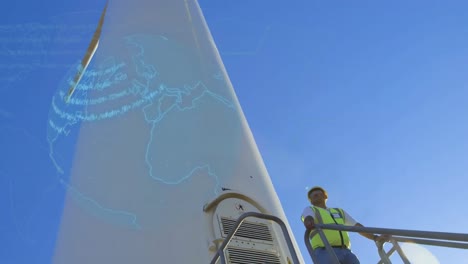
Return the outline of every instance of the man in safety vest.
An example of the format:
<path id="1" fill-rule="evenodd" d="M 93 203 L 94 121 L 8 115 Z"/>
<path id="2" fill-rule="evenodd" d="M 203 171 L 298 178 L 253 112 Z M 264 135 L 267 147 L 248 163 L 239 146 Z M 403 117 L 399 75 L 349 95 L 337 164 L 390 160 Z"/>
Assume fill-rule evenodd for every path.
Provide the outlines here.
<path id="1" fill-rule="evenodd" d="M 321 187 L 317 186 L 310 189 L 307 194 L 309 200 L 312 205 L 305 208 L 302 214 L 302 220 L 305 226 L 309 230 L 315 228 L 315 223 L 332 224 L 338 224 L 342 225 L 364 227 L 355 220 L 347 213 L 343 209 L 337 208 L 327 208 L 326 203 L 328 196 L 326 190 Z M 324 234 L 339 260 L 343 264 L 358 264 L 360 263 L 358 259 L 350 249 L 350 241 L 348 232 L 344 231 L 328 230 L 323 230 Z M 325 264 L 332 263 L 332 259 L 326 250 L 323 242 L 318 234 L 317 234 L 311 238 L 311 243 L 318 264 Z M 388 239 L 388 237 L 364 233 L 359 233 L 363 236 L 374 241 L 384 241 Z"/>

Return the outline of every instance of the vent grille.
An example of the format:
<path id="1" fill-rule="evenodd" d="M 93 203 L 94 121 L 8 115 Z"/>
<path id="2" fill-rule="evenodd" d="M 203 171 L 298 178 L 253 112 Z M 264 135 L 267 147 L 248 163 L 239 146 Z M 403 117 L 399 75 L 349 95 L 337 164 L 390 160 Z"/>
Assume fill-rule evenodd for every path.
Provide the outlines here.
<path id="1" fill-rule="evenodd" d="M 235 235 L 234 236 L 247 238 L 251 239 L 255 239 L 272 242 L 273 241 L 271 233 L 268 225 L 261 223 L 256 223 L 244 221 L 240 226 Z M 237 221 L 223 217 L 221 217 L 222 226 L 224 235 L 227 236 L 234 226 Z"/>
<path id="2" fill-rule="evenodd" d="M 228 247 L 227 251 L 228 255 L 228 259 L 229 263 L 234 264 L 281 264 L 279 257 L 275 254 L 269 252 L 253 250 L 248 249 L 236 248 Z"/>

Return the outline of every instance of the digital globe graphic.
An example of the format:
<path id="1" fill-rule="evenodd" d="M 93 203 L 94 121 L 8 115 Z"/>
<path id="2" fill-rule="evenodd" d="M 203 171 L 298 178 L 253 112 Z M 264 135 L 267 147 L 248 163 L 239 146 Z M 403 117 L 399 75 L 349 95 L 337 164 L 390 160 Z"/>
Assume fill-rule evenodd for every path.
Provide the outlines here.
<path id="1" fill-rule="evenodd" d="M 73 83 L 73 77 L 81 68 L 78 62 L 64 77 L 51 101 L 47 130 L 47 139 L 49 146 L 49 157 L 55 168 L 57 179 L 68 192 L 76 204 L 91 214 L 108 222 L 134 229 L 144 228 L 139 207 L 141 196 L 145 196 L 145 191 L 137 192 L 129 196 L 122 193 L 133 193 L 131 185 L 122 183 L 131 179 L 136 185 L 144 184 L 153 197 L 161 193 L 159 201 L 154 208 L 165 207 L 163 189 L 169 187 L 173 188 L 186 182 L 202 177 L 209 182 L 209 196 L 214 196 L 220 192 L 223 178 L 233 174 L 235 161 L 239 158 L 238 150 L 240 133 L 239 115 L 230 95 L 221 94 L 227 84 L 220 72 L 212 72 L 200 66 L 196 53 L 161 35 L 131 35 L 117 41 L 120 49 L 126 51 L 125 55 L 116 56 L 99 54 L 99 49 L 77 85 Z M 93 151 L 82 151 L 82 157 L 76 155 L 84 127 L 100 131 L 105 127 L 107 131 L 93 135 L 87 135 L 86 146 L 93 145 Z M 78 173 L 80 180 L 75 180 L 70 177 L 74 170 L 74 164 L 87 159 L 92 160 L 84 166 L 92 172 Z M 113 166 L 127 164 L 136 172 L 121 178 L 120 173 L 111 172 Z M 118 141 L 129 145 L 123 147 L 114 143 L 106 144 L 106 140 L 114 141 L 119 137 Z M 105 172 L 99 173 L 92 170 L 92 166 L 107 168 Z M 67 98 L 68 91 L 72 85 L 76 85 L 72 96 Z M 96 186 L 106 186 L 106 193 L 98 192 Z M 119 155 L 128 149 L 131 155 Z M 97 56 L 102 63 L 93 63 Z M 118 155 L 118 160 L 108 161 Z"/>

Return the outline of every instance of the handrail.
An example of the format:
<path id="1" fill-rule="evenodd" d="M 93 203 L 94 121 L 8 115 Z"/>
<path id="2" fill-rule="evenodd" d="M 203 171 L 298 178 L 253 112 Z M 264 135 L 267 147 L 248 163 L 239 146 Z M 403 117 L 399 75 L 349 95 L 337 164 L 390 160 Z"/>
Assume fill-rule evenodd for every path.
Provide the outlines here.
<path id="1" fill-rule="evenodd" d="M 421 244 L 425 245 L 436 246 L 446 247 L 464 249 L 468 249 L 468 243 L 453 242 L 445 241 L 438 241 L 425 239 L 421 239 L 404 237 L 396 237 L 392 236 L 392 239 L 399 242 L 405 242 Z"/>
<path id="2" fill-rule="evenodd" d="M 317 264 L 310 241 L 310 237 L 318 234 L 322 235 L 323 233 L 322 229 L 355 232 L 371 234 L 382 234 L 391 235 L 391 241 L 394 245 L 387 254 L 383 250 L 382 243 L 376 243 L 378 248 L 381 259 L 379 263 L 391 263 L 388 258 L 393 252 L 397 251 L 405 264 L 409 262 L 397 242 L 410 242 L 420 244 L 455 248 L 468 249 L 468 234 L 443 232 L 423 231 L 414 230 L 394 229 L 368 227 L 348 226 L 332 224 L 315 224 L 315 229 L 309 229 L 305 231 L 304 240 L 310 255 L 315 264 L 316 262 Z M 329 245 L 328 240 L 321 238 L 330 255 L 330 250 L 327 249 Z M 335 263 L 336 255 L 333 251 L 331 251 L 332 259 Z"/>
<path id="3" fill-rule="evenodd" d="M 368 227 L 348 226 L 332 224 L 315 224 L 315 226 L 324 229 L 364 233 L 375 234 L 373 233 L 382 234 L 395 235 L 409 237 L 425 238 L 434 239 L 444 240 L 459 241 L 468 242 L 468 234 L 443 232 L 427 231 L 408 230 L 400 229 L 376 228 L 372 227 Z"/>
<path id="4" fill-rule="evenodd" d="M 275 216 L 271 215 L 254 212 L 248 212 L 241 215 L 237 220 L 233 227 L 230 231 L 228 235 L 220 246 L 210 264 L 215 264 L 219 257 L 221 260 L 221 264 L 225 264 L 226 262 L 224 251 L 226 247 L 239 228 L 243 221 L 248 217 L 254 217 L 273 221 L 280 225 L 290 252 L 294 264 L 299 264 L 299 260 L 298 258 L 287 229 L 283 221 L 279 218 Z"/>

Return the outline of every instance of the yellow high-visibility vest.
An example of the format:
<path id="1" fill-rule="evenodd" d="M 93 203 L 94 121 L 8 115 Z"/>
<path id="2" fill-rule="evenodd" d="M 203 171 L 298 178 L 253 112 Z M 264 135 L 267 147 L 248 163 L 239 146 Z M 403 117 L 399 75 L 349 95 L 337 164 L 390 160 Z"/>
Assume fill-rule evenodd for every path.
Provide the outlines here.
<path id="1" fill-rule="evenodd" d="M 344 217 L 345 217 L 343 210 L 338 208 L 330 208 L 330 211 L 319 207 L 311 206 L 311 207 L 315 213 L 315 215 L 320 214 L 323 224 L 337 224 L 344 225 L 345 221 Z M 344 231 L 328 230 L 322 229 L 328 241 L 331 246 L 341 246 L 343 245 L 350 249 L 350 241 L 349 237 L 348 232 Z M 312 248 L 314 249 L 325 246 L 319 234 L 312 237 L 311 242 Z M 314 223 L 320 223 L 318 217 L 314 217 Z M 302 217 L 302 221 L 305 221 L 304 217 Z"/>

